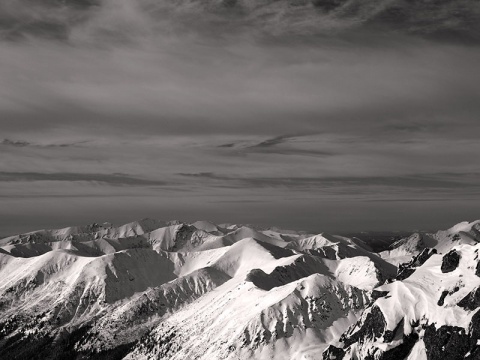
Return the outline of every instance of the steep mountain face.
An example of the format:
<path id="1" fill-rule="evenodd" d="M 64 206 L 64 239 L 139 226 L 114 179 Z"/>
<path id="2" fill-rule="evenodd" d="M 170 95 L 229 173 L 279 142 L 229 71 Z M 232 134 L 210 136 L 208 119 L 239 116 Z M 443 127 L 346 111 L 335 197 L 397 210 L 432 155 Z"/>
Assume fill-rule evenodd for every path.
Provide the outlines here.
<path id="1" fill-rule="evenodd" d="M 435 233 L 415 233 L 408 237 L 399 240 L 392 244 L 389 250 L 380 252 L 380 256 L 393 264 L 399 264 L 408 261 L 413 256 L 417 255 L 425 249 L 430 248 L 434 248 L 440 253 L 446 253 L 455 246 L 463 244 L 469 244 L 473 245 L 480 241 L 480 221 L 462 222 L 446 230 L 442 230 Z"/>
<path id="2" fill-rule="evenodd" d="M 160 221 L 146 218 L 142 220 L 115 227 L 109 223 L 98 224 L 96 223 L 84 226 L 77 226 L 61 229 L 45 230 L 41 230 L 9 237 L 0 240 L 0 245 L 6 245 L 29 244 L 33 243 L 38 244 L 59 241 L 66 241 L 85 242 L 100 239 L 115 239 L 131 237 L 144 234 L 149 233 L 156 229 L 167 226 L 167 223 Z"/>
<path id="3" fill-rule="evenodd" d="M 177 359 L 196 358 L 209 359 L 270 358 L 292 359 L 292 351 L 302 353 L 314 344 L 318 352 L 327 337 L 332 337 L 332 333 L 342 328 L 341 320 L 352 318 L 369 301 L 367 292 L 334 280 L 324 275 L 316 274 L 266 291 L 247 281 L 237 281 L 226 284 L 223 292 L 215 291 L 163 322 L 142 338 L 128 358 L 132 359 L 153 357 Z"/>
<path id="4" fill-rule="evenodd" d="M 275 229 L 257 229 L 241 225 L 217 225 L 204 221 L 189 224 L 177 221 L 167 222 L 147 219 L 116 227 L 111 224 L 80 226 L 56 230 L 43 230 L 0 239 L 0 358 L 25 359 L 93 358 L 98 359 L 251 359 L 315 359 L 437 359 L 442 352 L 463 354 L 461 358 L 477 359 L 478 321 L 477 308 L 480 303 L 480 275 L 478 235 L 480 222 L 461 223 L 445 231 L 402 239 L 386 252 L 378 254 L 357 239 L 322 233 L 315 235 Z M 409 258 L 397 267 L 398 258 Z"/>
<path id="5" fill-rule="evenodd" d="M 298 350 L 315 345 L 316 353 L 322 350 L 327 340 L 351 323 L 369 300 L 372 289 L 394 273 L 378 255 L 370 253 L 344 238 L 319 241 L 321 236 L 309 240 L 310 235 L 275 229 L 257 230 L 247 226 L 219 226 L 203 221 L 187 224 L 179 222 L 162 222 L 147 219 L 117 227 L 107 223 L 53 230 L 43 230 L 0 239 L 1 312 L 0 319 L 0 356 L 55 358 L 61 353 L 93 357 L 124 356 L 131 351 L 133 357 L 164 353 L 171 357 L 206 356 L 204 349 L 212 342 L 211 357 L 249 357 L 261 348 L 265 354 L 276 355 L 277 348 L 283 348 L 286 358 L 293 354 L 287 350 L 291 345 Z M 163 348 L 149 349 L 152 339 L 164 339 L 166 331 L 174 331 L 180 352 Z M 326 256 L 328 246 L 340 247 L 335 256 Z M 42 350 L 48 346 L 53 349 L 50 353 Z M 216 320 L 223 313 L 224 322 Z"/>
<path id="6" fill-rule="evenodd" d="M 480 359 L 480 313 L 478 308 L 480 304 L 479 289 L 480 284 L 479 261 L 480 245 L 461 244 L 455 246 L 444 255 L 431 251 L 424 252 L 424 263 L 412 268 L 413 272 L 405 278 L 376 288 L 379 298 L 365 310 L 360 320 L 346 331 L 343 335 L 324 352 L 323 359 L 453 359 Z"/>

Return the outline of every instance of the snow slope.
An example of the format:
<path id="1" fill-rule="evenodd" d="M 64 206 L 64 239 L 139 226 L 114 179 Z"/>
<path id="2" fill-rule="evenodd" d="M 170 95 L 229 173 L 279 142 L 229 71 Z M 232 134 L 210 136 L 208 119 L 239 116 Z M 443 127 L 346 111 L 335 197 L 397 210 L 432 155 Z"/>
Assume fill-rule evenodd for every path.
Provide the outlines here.
<path id="1" fill-rule="evenodd" d="M 391 249 L 380 253 L 381 257 L 392 263 L 397 264 L 408 261 L 412 256 L 417 255 L 426 248 L 434 248 L 441 253 L 445 253 L 449 251 L 455 246 L 463 244 L 469 244 L 473 245 L 480 241 L 480 221 L 475 221 L 471 222 L 462 222 L 446 230 L 442 230 L 435 233 L 415 233 L 408 237 L 400 240 L 391 245 Z"/>
<path id="2" fill-rule="evenodd" d="M 480 274 L 479 257 L 480 245 L 461 244 L 454 247 L 446 254 L 433 254 L 408 277 L 401 281 L 396 281 L 376 288 L 380 297 L 366 310 L 359 321 L 345 332 L 324 354 L 324 359 L 334 358 L 340 359 L 480 359 L 480 313 L 478 309 L 480 305 Z"/>
<path id="3" fill-rule="evenodd" d="M 437 233 L 415 235 L 397 242 L 389 251 L 377 254 L 357 239 L 322 233 L 315 235 L 271 228 L 266 230 L 242 225 L 217 225 L 204 221 L 190 223 L 143 220 L 116 227 L 111 224 L 79 226 L 57 230 L 44 230 L 8 237 L 0 241 L 0 358 L 23 358 L 54 359 L 60 358 L 135 359 L 159 358 L 172 359 L 315 359 L 320 358 L 371 359 L 435 359 L 436 339 L 463 328 L 459 340 L 471 354 L 476 354 L 476 307 L 480 302 L 478 258 L 479 222 L 463 223 Z M 422 251 L 430 246 L 436 249 Z M 398 270 L 395 265 L 404 262 Z"/>

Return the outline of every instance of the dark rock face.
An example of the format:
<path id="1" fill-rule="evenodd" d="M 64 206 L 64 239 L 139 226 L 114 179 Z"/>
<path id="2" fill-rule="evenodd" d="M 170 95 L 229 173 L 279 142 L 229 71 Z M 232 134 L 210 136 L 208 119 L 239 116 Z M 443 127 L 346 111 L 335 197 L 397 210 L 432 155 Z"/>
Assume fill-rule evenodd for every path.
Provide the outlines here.
<path id="1" fill-rule="evenodd" d="M 480 346 L 476 344 L 480 338 L 480 309 L 473 317 L 468 329 L 455 326 L 442 326 L 438 329 L 434 323 L 427 326 L 421 326 L 425 331 L 423 339 L 425 344 L 427 360 L 480 360 Z M 378 339 L 380 334 L 383 332 L 383 343 L 389 343 L 398 338 L 397 334 L 403 332 L 404 319 L 402 319 L 393 331 L 383 331 L 385 325 L 383 315 L 379 308 L 373 307 L 371 311 L 365 320 L 362 327 L 356 332 L 350 335 L 347 333 L 342 336 L 340 340 L 344 342 L 344 348 L 338 348 L 331 345 L 323 352 L 323 360 L 338 359 L 342 360 L 348 351 L 348 347 L 354 343 L 361 344 L 368 340 Z M 403 342 L 395 348 L 390 349 L 383 353 L 377 348 L 369 349 L 369 355 L 363 360 L 403 360 L 407 358 L 419 337 L 417 330 L 408 335 L 403 335 Z M 411 325 L 414 329 L 419 326 L 418 322 Z M 380 326 L 374 326 L 376 320 Z"/>
<path id="2" fill-rule="evenodd" d="M 397 325 L 393 331 L 387 330 L 385 331 L 384 336 L 384 342 L 390 342 L 394 339 L 397 332 L 402 331 L 403 333 L 404 323 L 404 319 L 402 319 Z"/>
<path id="3" fill-rule="evenodd" d="M 469 328 L 471 336 L 476 339 L 480 339 L 480 310 L 475 313 L 475 314 L 472 318 L 472 320 Z"/>
<path id="4" fill-rule="evenodd" d="M 476 288 L 461 300 L 457 305 L 465 309 L 466 310 L 474 310 L 480 307 L 480 288 Z"/>
<path id="5" fill-rule="evenodd" d="M 345 355 L 345 351 L 343 349 L 335 347 L 336 346 L 331 345 L 324 351 L 323 356 L 323 360 L 329 360 L 333 359 L 337 360 L 341 360 L 343 359 Z"/>
<path id="6" fill-rule="evenodd" d="M 437 253 L 436 249 L 431 249 L 427 248 L 423 249 L 421 253 L 413 257 L 408 263 L 399 264 L 398 272 L 396 278 L 398 280 L 403 280 L 407 278 L 413 274 L 416 268 L 422 265 L 433 255 Z"/>
<path id="7" fill-rule="evenodd" d="M 331 345 L 323 352 L 323 360 L 336 359 L 343 359 L 346 353 L 344 350 L 354 343 L 362 343 L 369 339 L 373 340 L 378 339 L 383 335 L 383 342 L 390 343 L 402 333 L 404 341 L 399 345 L 385 352 L 383 352 L 377 348 L 369 349 L 369 355 L 363 360 L 398 360 L 405 359 L 411 351 L 420 336 L 414 332 L 409 335 L 403 335 L 404 325 L 405 320 L 403 319 L 399 322 L 393 331 L 388 330 L 384 330 L 386 325 L 384 317 L 379 308 L 374 306 L 371 311 L 367 316 L 361 328 L 356 332 L 350 335 L 344 334 L 340 340 L 344 343 L 345 349 L 335 347 Z"/>
<path id="8" fill-rule="evenodd" d="M 343 344 L 340 350 L 332 345 L 323 353 L 323 359 L 334 359 L 337 355 L 340 360 L 352 355 L 352 359 L 359 355 L 352 348 L 353 343 L 362 349 L 362 360 L 403 360 L 407 358 L 418 341 L 421 334 L 424 330 L 423 340 L 425 344 L 427 360 L 480 360 L 480 287 L 477 287 L 456 304 L 465 310 L 466 316 L 471 311 L 476 311 L 468 327 L 444 325 L 437 325 L 434 318 L 429 319 L 421 318 L 410 325 L 414 332 L 404 336 L 404 319 L 398 323 L 394 330 L 387 330 L 384 316 L 378 307 L 374 303 L 371 308 L 367 309 L 361 321 L 341 336 L 340 340 Z M 433 250 L 427 249 L 407 263 L 401 265 L 397 278 L 403 279 L 409 276 L 430 257 L 434 254 Z M 459 252 L 452 250 L 443 256 L 441 267 L 442 273 L 450 273 L 459 267 L 461 256 Z M 461 285 L 442 290 L 437 303 L 440 307 L 447 303 L 450 308 L 452 298 L 447 297 L 461 290 Z M 384 351 L 381 346 L 377 347 L 371 343 L 376 342 L 384 345 L 395 346 L 403 336 L 403 341 L 397 346 Z M 373 293 L 372 298 L 377 299 L 383 297 L 389 297 L 388 292 Z M 480 277 L 480 261 L 476 266 L 476 274 Z M 459 278 L 463 275 L 459 274 Z"/>
<path id="9" fill-rule="evenodd" d="M 185 245 L 189 239 L 190 239 L 197 229 L 193 226 L 187 225 L 184 224 L 178 228 L 175 234 L 174 245 L 168 250 L 173 251 L 175 251 L 179 249 Z"/>
<path id="10" fill-rule="evenodd" d="M 409 354 L 417 341 L 419 337 L 417 333 L 413 333 L 407 336 L 404 335 L 402 344 L 398 345 L 398 346 L 387 351 L 380 356 L 377 360 L 396 360 L 405 359 Z"/>
<path id="11" fill-rule="evenodd" d="M 467 334 L 465 329 L 460 327 L 443 325 L 438 330 L 433 323 L 425 328 L 424 341 L 428 360 L 458 360 L 465 359 L 468 353 L 478 352 L 477 339 L 473 336 Z"/>
<path id="12" fill-rule="evenodd" d="M 177 333 L 173 327 L 167 327 L 162 329 L 162 332 L 157 336 L 150 332 L 146 333 L 137 343 L 137 347 L 143 351 L 152 351 L 155 347 L 159 347 L 158 357 L 156 357 L 160 359 L 164 359 L 169 357 L 179 350 L 179 345 L 184 339 L 177 339 Z"/>
<path id="13" fill-rule="evenodd" d="M 383 291 L 373 290 L 371 296 L 372 300 L 374 301 L 378 299 L 386 296 L 389 294 L 389 291 Z"/>
<path id="14" fill-rule="evenodd" d="M 454 271 L 458 266 L 459 264 L 460 259 L 460 255 L 454 250 L 453 250 L 443 256 L 441 268 L 442 273 L 446 273 Z"/>
<path id="15" fill-rule="evenodd" d="M 270 290 L 275 287 L 280 286 L 283 284 L 277 279 L 276 278 L 270 279 L 268 275 L 263 270 L 259 269 L 252 269 L 247 275 L 245 279 L 246 281 L 251 282 L 256 286 L 261 289 L 266 290 Z"/>
<path id="16" fill-rule="evenodd" d="M 305 251 L 305 253 L 323 258 L 324 258 L 332 260 L 337 260 L 337 254 L 339 258 L 344 258 L 344 256 L 342 256 L 336 252 L 333 248 L 326 246 L 323 247 L 319 249 L 309 249 Z"/>
<path id="17" fill-rule="evenodd" d="M 403 335 L 403 342 L 399 345 L 394 348 L 388 350 L 380 355 L 376 354 L 376 358 L 372 356 L 372 360 L 393 360 L 404 359 L 408 355 L 418 339 L 418 334 L 412 333 L 407 336 Z M 386 330 L 383 336 L 385 343 L 389 343 L 393 341 L 396 337 L 404 332 L 404 327 L 405 319 L 402 319 L 397 325 L 393 331 Z"/>
<path id="18" fill-rule="evenodd" d="M 89 332 L 91 327 L 84 326 L 64 336 L 60 339 L 56 339 L 52 334 L 41 332 L 34 334 L 27 334 L 19 331 L 15 336 L 11 337 L 4 342 L 0 348 L 0 359 L 58 360 L 81 359 L 88 359 L 101 360 L 105 359 L 112 360 L 120 360 L 130 352 L 133 347 L 134 343 L 124 344 L 114 348 L 106 350 L 87 352 L 76 350 L 76 345 L 80 343 L 89 336 L 95 336 Z"/>
<path id="19" fill-rule="evenodd" d="M 456 292 L 459 291 L 460 288 L 457 286 L 455 288 L 449 291 L 447 290 L 442 291 L 442 293 L 437 303 L 438 306 L 442 306 L 444 305 L 444 301 L 447 295 L 451 295 Z"/>
<path id="20" fill-rule="evenodd" d="M 366 339 L 376 339 L 383 335 L 385 330 L 386 322 L 383 314 L 378 306 L 373 306 L 367 316 L 365 320 L 359 330 L 351 334 L 347 333 L 343 334 L 340 339 L 345 345 L 347 347 L 359 341 L 363 341 Z"/>
<path id="21" fill-rule="evenodd" d="M 445 290 L 446 291 L 443 291 L 437 303 L 438 306 L 443 306 L 445 297 L 447 296 L 449 292 Z"/>
<path id="22" fill-rule="evenodd" d="M 396 277 L 397 280 L 403 280 L 407 278 L 412 275 L 415 271 L 415 268 L 407 268 L 400 270 L 397 276 Z"/>
<path id="23" fill-rule="evenodd" d="M 473 349 L 469 356 L 465 357 L 465 360 L 476 360 L 480 359 L 480 347 L 477 346 L 477 347 Z"/>
<path id="24" fill-rule="evenodd" d="M 254 269 L 250 271 L 247 275 L 245 280 L 252 282 L 256 286 L 264 290 L 270 290 L 275 287 L 281 286 L 296 280 L 298 280 L 311 274 L 308 270 L 301 267 L 283 266 L 278 266 L 269 274 L 265 273 L 262 269 Z"/>
<path id="25" fill-rule="evenodd" d="M 435 249 L 424 249 L 421 253 L 414 258 L 414 265 L 417 267 L 423 265 L 432 255 L 437 254 L 437 250 Z"/>

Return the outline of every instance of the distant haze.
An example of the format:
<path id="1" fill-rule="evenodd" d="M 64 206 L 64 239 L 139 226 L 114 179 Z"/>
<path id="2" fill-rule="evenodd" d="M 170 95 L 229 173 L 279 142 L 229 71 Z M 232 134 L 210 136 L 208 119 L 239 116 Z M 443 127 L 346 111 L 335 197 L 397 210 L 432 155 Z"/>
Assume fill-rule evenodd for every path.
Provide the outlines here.
<path id="1" fill-rule="evenodd" d="M 128 222 L 145 217 L 222 222 L 239 222 L 315 231 L 404 230 L 446 228 L 460 221 L 480 219 L 480 70 L 480 5 L 470 1 L 427 2 L 423 1 L 272 1 L 102 0 L 52 1 L 7 0 L 0 3 L 0 235 L 93 222 Z"/>

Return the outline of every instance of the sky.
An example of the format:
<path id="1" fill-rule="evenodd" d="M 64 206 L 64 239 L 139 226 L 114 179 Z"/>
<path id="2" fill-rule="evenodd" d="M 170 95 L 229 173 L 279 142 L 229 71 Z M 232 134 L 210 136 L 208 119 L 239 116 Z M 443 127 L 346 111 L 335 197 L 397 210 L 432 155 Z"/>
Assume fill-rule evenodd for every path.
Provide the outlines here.
<path id="1" fill-rule="evenodd" d="M 37 2 L 30 0 L 5 0 L 0 3 L 0 236 L 39 229 L 107 221 L 119 224 L 145 217 L 268 225 L 313 231 L 346 232 L 366 230 L 426 230 L 446 228 L 460 221 L 480 219 L 480 70 L 480 5 L 467 0 L 435 2 L 424 1 L 230 0 L 52 0 Z"/>

